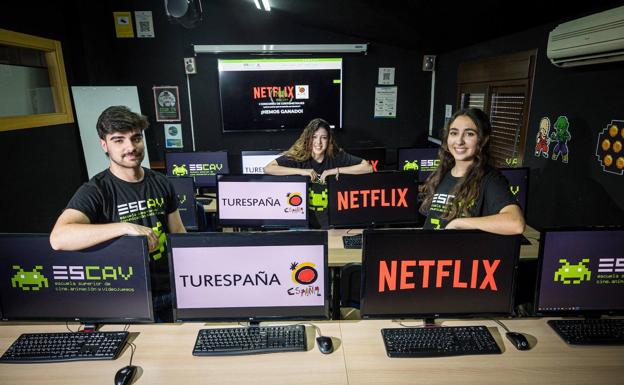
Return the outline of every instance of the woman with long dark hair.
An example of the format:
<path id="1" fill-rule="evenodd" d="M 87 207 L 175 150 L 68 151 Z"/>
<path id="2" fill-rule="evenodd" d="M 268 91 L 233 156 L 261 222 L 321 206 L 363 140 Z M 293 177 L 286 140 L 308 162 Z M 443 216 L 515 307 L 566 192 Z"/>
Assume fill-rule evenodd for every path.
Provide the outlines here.
<path id="1" fill-rule="evenodd" d="M 442 135 L 442 143 L 439 153 L 440 162 L 438 168 L 427 180 L 421 190 L 422 205 L 421 211 L 427 218 L 424 225 L 424 229 L 477 229 L 499 234 L 520 234 L 524 231 L 525 223 L 521 210 L 510 191 L 508 181 L 499 171 L 488 165 L 491 128 L 489 117 L 481 109 L 469 108 L 457 111 L 445 125 Z"/>
<path id="2" fill-rule="evenodd" d="M 328 122 L 317 117 L 309 122 L 300 136 L 291 147 L 278 158 L 270 162 L 264 169 L 266 174 L 275 175 L 298 175 L 309 176 L 311 181 L 324 183 L 326 178 L 331 175 L 348 174 L 363 174 L 372 172 L 372 166 L 365 160 L 347 153 L 336 145 L 334 136 Z"/>

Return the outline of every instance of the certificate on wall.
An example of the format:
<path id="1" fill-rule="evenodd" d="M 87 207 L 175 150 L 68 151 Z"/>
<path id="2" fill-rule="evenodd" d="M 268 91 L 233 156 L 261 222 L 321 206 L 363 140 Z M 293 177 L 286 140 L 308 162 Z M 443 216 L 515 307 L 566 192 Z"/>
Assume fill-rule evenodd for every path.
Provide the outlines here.
<path id="1" fill-rule="evenodd" d="M 161 122 L 181 121 L 180 112 L 179 97 L 178 86 L 153 86 L 156 121 Z"/>
<path id="2" fill-rule="evenodd" d="M 183 148 L 183 144 L 181 124 L 165 124 L 164 127 L 165 138 L 165 142 L 166 148 Z"/>
<path id="3" fill-rule="evenodd" d="M 394 86 L 390 87 L 387 86 L 383 87 L 375 87 L 375 95 L 374 118 L 396 118 L 396 109 L 397 95 L 398 87 Z"/>

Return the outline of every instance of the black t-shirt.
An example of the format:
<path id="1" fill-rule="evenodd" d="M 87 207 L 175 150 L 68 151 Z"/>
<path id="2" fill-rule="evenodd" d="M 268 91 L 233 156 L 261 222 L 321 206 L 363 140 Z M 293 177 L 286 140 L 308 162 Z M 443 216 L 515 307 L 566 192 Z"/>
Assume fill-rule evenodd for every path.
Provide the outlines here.
<path id="1" fill-rule="evenodd" d="M 144 169 L 144 177 L 142 181 L 134 183 L 124 181 L 113 175 L 108 169 L 96 175 L 78 189 L 66 207 L 77 210 L 85 214 L 93 224 L 102 224 L 118 222 L 124 222 L 136 224 L 152 228 L 159 238 L 159 244 L 156 250 L 150 253 L 150 269 L 152 277 L 152 290 L 158 292 L 167 289 L 169 285 L 166 240 L 165 234 L 168 230 L 167 215 L 178 209 L 178 202 L 173 185 L 168 181 L 166 177 L 149 169 Z"/>
<path id="2" fill-rule="evenodd" d="M 346 167 L 356 165 L 361 163 L 363 159 L 352 155 L 342 150 L 341 150 L 333 157 L 325 155 L 322 162 L 318 162 L 312 158 L 305 161 L 296 161 L 288 157 L 283 155 L 277 158 L 276 161 L 280 166 L 303 169 L 313 169 L 320 176 L 324 171 L 338 167 Z"/>
<path id="3" fill-rule="evenodd" d="M 518 204 L 510 190 L 508 181 L 499 171 L 491 167 L 487 167 L 480 187 L 480 191 L 476 201 L 470 206 L 469 211 L 471 217 L 479 217 L 491 215 L 499 213 L 501 209 L 511 204 Z M 462 178 L 453 177 L 449 171 L 436 189 L 423 229 L 444 229 L 449 221 L 441 218 L 442 215 L 448 211 L 451 203 L 455 196 L 450 193 L 456 184 L 460 183 Z"/>

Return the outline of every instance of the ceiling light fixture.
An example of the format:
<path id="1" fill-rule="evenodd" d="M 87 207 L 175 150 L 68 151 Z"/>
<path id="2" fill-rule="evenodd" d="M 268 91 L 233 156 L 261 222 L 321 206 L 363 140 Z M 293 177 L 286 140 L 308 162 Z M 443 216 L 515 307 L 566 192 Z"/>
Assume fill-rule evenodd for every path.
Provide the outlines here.
<path id="1" fill-rule="evenodd" d="M 269 2 L 269 0 L 261 0 L 265 11 L 270 11 L 271 9 Z"/>
<path id="2" fill-rule="evenodd" d="M 262 9 L 260 5 L 259 0 L 254 0 L 254 2 L 258 10 L 261 10 Z"/>

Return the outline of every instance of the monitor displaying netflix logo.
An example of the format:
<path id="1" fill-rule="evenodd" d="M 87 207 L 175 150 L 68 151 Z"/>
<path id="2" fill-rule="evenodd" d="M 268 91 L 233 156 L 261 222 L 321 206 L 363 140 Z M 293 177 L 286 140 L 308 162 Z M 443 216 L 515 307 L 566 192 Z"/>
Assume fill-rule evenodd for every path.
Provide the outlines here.
<path id="1" fill-rule="evenodd" d="M 478 231 L 456 230 L 435 231 L 431 230 L 366 230 L 364 236 L 363 279 L 361 310 L 363 315 L 370 316 L 410 317 L 415 316 L 505 314 L 511 312 L 515 274 L 519 249 L 518 237 L 496 235 Z"/>
<path id="2" fill-rule="evenodd" d="M 359 175 L 345 175 L 341 174 L 337 180 L 332 177 L 328 178 L 328 191 L 329 225 L 335 227 L 373 226 L 380 224 L 409 224 L 418 222 L 418 206 L 417 202 L 418 190 L 418 183 L 416 174 L 391 171 L 385 171 L 371 174 Z"/>

